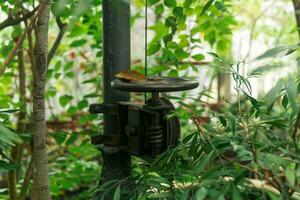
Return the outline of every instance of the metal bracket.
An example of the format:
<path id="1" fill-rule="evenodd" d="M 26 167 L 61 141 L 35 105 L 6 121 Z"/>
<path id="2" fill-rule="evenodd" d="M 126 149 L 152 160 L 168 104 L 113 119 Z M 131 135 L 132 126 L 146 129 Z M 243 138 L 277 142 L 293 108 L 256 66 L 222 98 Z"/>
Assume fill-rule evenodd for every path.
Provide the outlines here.
<path id="1" fill-rule="evenodd" d="M 116 104 L 91 104 L 89 108 L 89 112 L 92 114 L 98 114 L 102 113 L 113 115 L 117 115 L 118 113 L 118 105 Z"/>
<path id="2" fill-rule="evenodd" d="M 106 146 L 120 146 L 120 137 L 117 135 L 95 135 L 91 137 L 91 140 L 92 144 L 97 145 L 104 144 Z"/>

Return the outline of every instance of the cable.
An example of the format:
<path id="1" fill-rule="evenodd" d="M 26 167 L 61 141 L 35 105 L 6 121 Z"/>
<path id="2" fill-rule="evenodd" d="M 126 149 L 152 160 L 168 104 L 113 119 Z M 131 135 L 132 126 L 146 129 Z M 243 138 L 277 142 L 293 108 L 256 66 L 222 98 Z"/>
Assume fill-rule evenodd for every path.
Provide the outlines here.
<path id="1" fill-rule="evenodd" d="M 144 73 L 147 78 L 148 72 L 148 56 L 147 58 L 148 54 L 148 36 L 147 32 L 148 26 L 148 0 L 145 0 L 145 58 L 143 59 L 145 59 L 144 63 L 145 61 L 145 66 Z M 146 93 L 144 94 L 145 102 L 145 104 L 147 100 L 147 96 Z"/>

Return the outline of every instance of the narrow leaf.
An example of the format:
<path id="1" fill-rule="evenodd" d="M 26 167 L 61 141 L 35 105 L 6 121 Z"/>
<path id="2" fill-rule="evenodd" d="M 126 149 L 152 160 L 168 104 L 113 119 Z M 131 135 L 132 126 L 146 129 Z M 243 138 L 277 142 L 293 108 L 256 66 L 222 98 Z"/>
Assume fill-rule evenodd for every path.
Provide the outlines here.
<path id="1" fill-rule="evenodd" d="M 214 1 L 215 0 L 209 0 L 204 6 L 202 10 L 201 15 L 202 15 L 207 11 Z"/>
<path id="2" fill-rule="evenodd" d="M 282 103 L 281 101 L 283 107 L 286 109 L 287 109 L 288 104 L 289 100 L 288 99 L 287 94 L 285 94 L 282 99 Z"/>

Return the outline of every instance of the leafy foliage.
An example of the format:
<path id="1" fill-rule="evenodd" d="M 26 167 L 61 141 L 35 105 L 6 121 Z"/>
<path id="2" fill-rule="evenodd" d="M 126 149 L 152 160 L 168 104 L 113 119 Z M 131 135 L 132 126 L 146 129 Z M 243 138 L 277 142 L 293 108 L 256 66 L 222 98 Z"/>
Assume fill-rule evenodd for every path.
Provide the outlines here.
<path id="1" fill-rule="evenodd" d="M 198 63 L 206 63 L 206 68 L 213 73 L 210 87 L 196 94 L 183 93 L 172 96 L 166 94 L 177 106 L 175 114 L 180 117 L 184 136 L 179 145 L 161 155 L 150 163 L 134 158 L 134 167 L 132 176 L 124 180 L 114 180 L 97 187 L 93 193 L 89 190 L 96 185 L 100 178 L 101 164 L 98 160 L 101 152 L 89 143 L 90 135 L 101 131 L 102 117 L 87 114 L 88 104 L 102 101 L 102 77 L 100 63 L 102 59 L 102 0 L 53 0 L 49 39 L 52 48 L 61 32 L 64 36 L 56 50 L 56 54 L 49 64 L 47 71 L 47 118 L 51 192 L 54 199 L 86 199 L 93 195 L 94 199 L 103 198 L 108 194 L 113 194 L 113 199 L 234 199 L 299 199 L 299 156 L 299 139 L 293 134 L 299 130 L 295 126 L 299 111 L 299 98 L 300 88 L 299 77 L 296 73 L 285 76 L 265 95 L 254 96 L 250 79 L 267 72 L 287 66 L 282 57 L 293 53 L 298 54 L 299 44 L 278 46 L 267 51 L 256 58 L 254 62 L 267 62 L 248 74 L 242 73 L 246 64 L 245 61 L 233 62 L 223 58 L 223 54 L 230 54 L 233 32 L 244 21 L 236 17 L 236 7 L 244 2 L 229 0 L 180 0 L 148 0 L 148 5 L 155 18 L 155 22 L 148 27 L 150 42 L 148 46 L 148 58 L 151 64 L 150 75 L 180 76 L 200 76 Z M 9 65 L 0 81 L 0 156 L 0 172 L 14 171 L 19 173 L 17 188 L 21 188 L 31 155 L 32 125 L 30 121 L 31 115 L 31 82 L 33 78 L 30 72 L 34 64 L 30 62 L 30 57 L 33 53 L 29 35 L 34 39 L 34 31 L 27 35 L 22 47 L 26 69 L 26 97 L 20 98 L 17 89 L 19 59 L 15 58 Z M 214 77 L 221 72 L 233 76 L 236 100 L 222 102 L 214 102 Z M 1 64 L 15 45 L 15 41 L 24 31 L 26 24 L 24 22 L 1 31 L 0 52 L 0 60 Z M 35 8 L 37 1 L 0 0 L 1 17 L 11 16 L 16 19 L 19 14 Z M 135 7 L 131 20 L 132 28 L 142 17 L 145 0 L 133 0 L 131 4 Z M 25 125 L 26 132 L 15 131 L 18 111 L 26 103 L 27 109 L 21 111 L 27 116 L 20 123 Z M 19 143 L 23 151 L 20 160 L 12 160 L 10 149 Z M 272 37 L 272 26 L 260 28 L 260 32 L 268 32 L 267 37 Z M 140 72 L 144 71 L 143 64 L 133 62 L 133 67 Z M 7 189 L 0 189 L 1 199 L 8 199 Z M 133 96 L 133 100 L 140 100 L 138 94 Z M 256 7 L 263 1 L 254 1 Z M 294 38 L 290 33 L 283 37 Z M 245 6 L 248 12 L 255 10 Z M 290 23 L 283 22 L 289 27 Z M 288 40 L 287 44 L 293 43 Z"/>
<path id="2" fill-rule="evenodd" d="M 155 8 L 156 14 L 159 16 L 157 22 L 148 28 L 155 34 L 148 47 L 148 57 L 158 53 L 162 54 L 156 59 L 158 64 L 152 67 L 152 73 L 156 74 L 162 71 L 171 76 L 178 76 L 180 71 L 184 71 L 190 66 L 186 66 L 182 61 L 188 60 L 201 61 L 207 57 L 202 53 L 192 53 L 200 49 L 204 42 L 208 42 L 212 46 L 216 45 L 217 49 L 224 50 L 228 45 L 228 39 L 231 35 L 231 28 L 235 25 L 235 21 L 229 9 L 225 5 L 230 1 L 218 1 L 212 0 L 206 2 L 187 0 L 180 2 L 174 1 L 154 2 L 150 2 L 150 6 Z M 191 66 L 193 70 L 198 71 L 197 67 Z M 168 8 L 162 10 L 163 4 Z M 195 23 L 190 23 L 194 18 L 196 19 Z M 198 34 L 203 35 L 199 39 Z M 201 14 L 198 10 L 202 10 Z"/>
<path id="3" fill-rule="evenodd" d="M 23 142 L 22 141 L 22 139 L 17 135 L 9 128 L 5 125 L 1 123 L 0 124 L 0 155 L 5 159 L 0 159 L 0 171 L 13 170 L 17 167 L 16 166 L 10 158 L 9 158 L 7 150 L 10 146 L 14 146 L 15 144 Z M 11 112 L 9 111 L 3 111 L 6 112 Z"/>
<path id="4" fill-rule="evenodd" d="M 115 194 L 120 195 L 119 187 L 123 187 L 122 196 L 127 199 L 298 199 L 300 177 L 298 173 L 300 160 L 298 154 L 300 148 L 299 137 L 295 138 L 293 132 L 295 127 L 297 131 L 296 114 L 299 110 L 299 103 L 300 91 L 295 86 L 299 85 L 298 77 L 291 76 L 282 84 L 271 105 L 267 99 L 257 99 L 251 96 L 251 86 L 247 78 L 243 77 L 239 72 L 240 63 L 231 64 L 216 54 L 212 54 L 218 63 L 224 65 L 229 65 L 233 77 L 238 98 L 235 104 L 229 103 L 219 111 L 210 110 L 208 117 L 211 119 L 206 123 L 197 117 L 194 121 L 194 128 L 188 128 L 190 133 L 184 138 L 178 146 L 165 152 L 150 163 L 138 160 L 134 173 L 129 181 L 113 181 L 105 183 L 97 191 L 100 195 L 99 199 L 104 198 L 108 191 L 112 191 L 116 188 Z M 292 95 L 293 103 L 289 101 Z M 288 51 L 285 47 L 281 51 Z M 186 118 L 191 119 L 192 115 Z M 281 52 L 277 51 L 276 55 Z"/>

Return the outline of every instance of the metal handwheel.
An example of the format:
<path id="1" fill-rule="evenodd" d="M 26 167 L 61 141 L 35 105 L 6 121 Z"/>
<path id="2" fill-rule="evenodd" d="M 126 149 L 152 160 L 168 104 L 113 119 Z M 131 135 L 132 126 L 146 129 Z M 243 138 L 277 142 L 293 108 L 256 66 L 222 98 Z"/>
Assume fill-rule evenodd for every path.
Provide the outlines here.
<path id="1" fill-rule="evenodd" d="M 129 102 L 120 102 L 116 105 L 110 105 L 98 104 L 90 106 L 91 113 L 109 113 L 115 116 L 115 119 L 118 120 L 117 135 L 116 135 L 118 143 L 112 145 L 118 145 L 127 151 L 142 158 L 150 157 L 154 157 L 167 150 L 169 147 L 176 146 L 180 137 L 180 125 L 179 118 L 173 114 L 175 107 L 168 99 L 159 96 L 159 92 L 168 92 L 181 91 L 193 89 L 199 86 L 198 82 L 189 80 L 184 78 L 159 77 L 155 78 L 149 78 L 145 81 L 135 82 L 128 82 L 115 79 L 111 84 L 112 88 L 117 90 L 129 92 L 143 92 L 152 93 L 151 98 L 147 100 L 145 104 L 140 104 Z M 107 145 L 114 138 L 109 138 L 98 138 L 98 143 L 103 143 Z"/>

